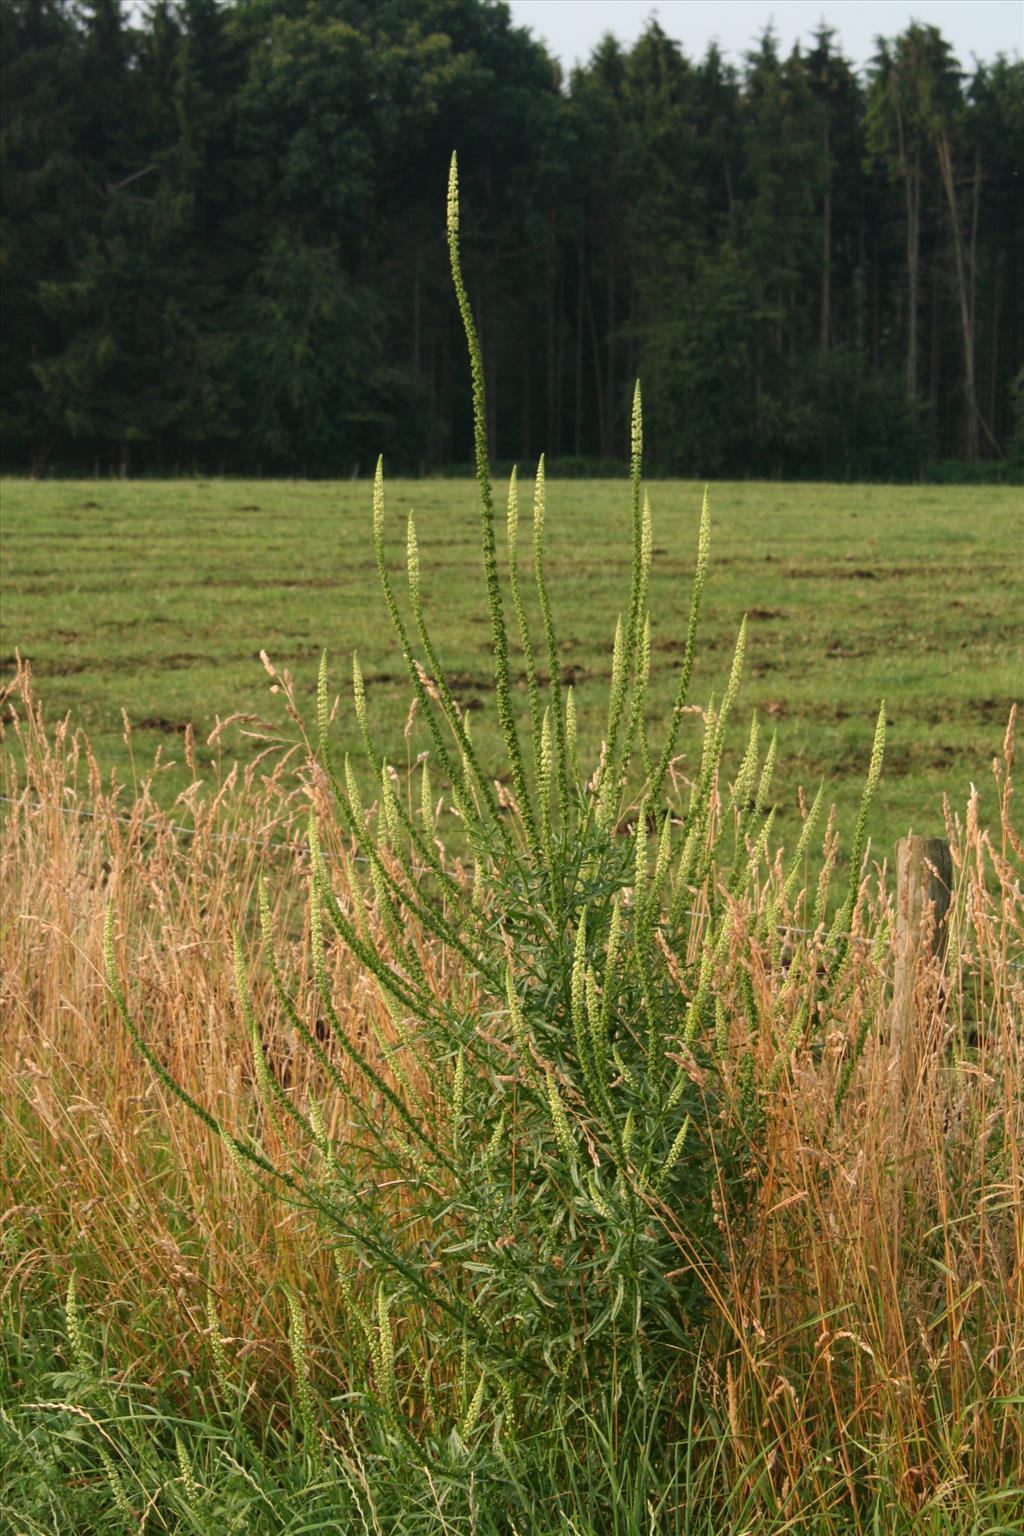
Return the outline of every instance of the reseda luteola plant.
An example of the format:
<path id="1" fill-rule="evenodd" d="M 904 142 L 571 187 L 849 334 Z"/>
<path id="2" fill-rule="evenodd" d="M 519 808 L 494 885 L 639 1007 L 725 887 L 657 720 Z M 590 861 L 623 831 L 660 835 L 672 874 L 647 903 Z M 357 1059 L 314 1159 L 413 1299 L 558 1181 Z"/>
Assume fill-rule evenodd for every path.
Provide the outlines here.
<path id="1" fill-rule="evenodd" d="M 519 490 L 514 472 L 508 490 L 504 573 L 500 572 L 486 438 L 482 355 L 460 265 L 457 171 L 453 156 L 447 208 L 451 272 L 469 350 L 483 567 L 493 644 L 497 713 L 509 769 L 508 788 L 488 778 L 433 641 L 422 602 L 415 520 L 407 529 L 408 609 L 398 600 L 384 554 L 384 480 L 378 463 L 373 493 L 373 538 L 381 586 L 432 748 L 423 763 L 418 807 L 401 795 L 373 737 L 359 659 L 353 659 L 354 712 L 377 799 L 365 806 L 354 766 L 331 751 L 326 664 L 320 668 L 310 824 L 310 950 L 324 1019 L 345 1070 L 297 1008 L 276 950 L 266 890 L 259 891 L 264 950 L 279 1008 L 345 1104 L 346 1139 L 330 1137 L 323 1105 L 295 1103 L 266 1061 L 238 941 L 235 966 L 264 1126 L 294 1122 L 310 1155 L 283 1165 L 260 1137 L 229 1130 L 168 1076 L 134 1021 L 114 963 L 112 911 L 105 938 L 109 981 L 122 1020 L 159 1075 L 256 1179 L 314 1214 L 332 1243 L 339 1285 L 364 1349 L 365 1377 L 351 1386 L 392 1439 L 428 1462 L 491 1436 L 499 1454 L 511 1454 L 518 1437 L 611 1405 L 626 1418 L 638 1402 L 673 1402 L 672 1373 L 693 1354 L 702 1311 L 702 1276 L 716 1251 L 715 1203 L 724 1189 L 743 1192 L 763 1103 L 799 1040 L 828 1016 L 828 998 L 844 986 L 845 947 L 860 878 L 867 808 L 881 765 L 881 717 L 853 847 L 849 893 L 834 922 L 831 972 L 788 1020 L 775 1062 L 727 1061 L 731 1037 L 720 981 L 733 933 L 731 909 L 764 864 L 773 823 L 768 800 L 776 744 L 763 751 L 756 719 L 730 791 L 721 789 L 724 736 L 740 682 L 746 633 L 742 626 L 720 702 L 705 710 L 699 759 L 682 797 L 674 770 L 688 702 L 710 543 L 705 496 L 678 689 L 661 747 L 650 740 L 644 705 L 651 655 L 648 597 L 652 514 L 641 483 L 642 420 L 639 387 L 632 407 L 630 485 L 632 553 L 628 607 L 615 626 L 605 734 L 597 764 L 580 768 L 573 688 L 564 689 L 545 573 L 545 478 L 539 463 L 533 501 L 533 571 L 542 629 L 535 649 L 519 555 Z M 372 979 L 396 1040 L 384 1072 L 340 1024 L 332 997 L 331 948 L 347 945 Z M 288 1294 L 303 1426 L 313 1442 L 315 1408 L 296 1299 Z M 797 880 L 822 798 L 819 793 L 760 934 L 771 945 L 780 903 Z M 515 705 L 506 592 L 525 669 L 525 727 Z M 445 849 L 446 817 L 471 855 L 471 878 Z M 739 1109 L 720 1090 L 726 1066 L 749 1083 Z M 444 986 L 425 948 L 450 958 Z M 754 1035 L 757 1005 L 749 985 L 743 993 Z M 695 1262 L 680 1266 L 680 1230 Z M 689 943 L 700 900 L 700 945 Z"/>

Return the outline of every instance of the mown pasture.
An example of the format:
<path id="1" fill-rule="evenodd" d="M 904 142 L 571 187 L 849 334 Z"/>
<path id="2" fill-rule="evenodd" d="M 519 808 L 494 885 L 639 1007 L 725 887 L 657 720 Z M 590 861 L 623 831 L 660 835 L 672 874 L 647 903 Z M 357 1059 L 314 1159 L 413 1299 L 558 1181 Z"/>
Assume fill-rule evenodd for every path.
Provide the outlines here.
<path id="1" fill-rule="evenodd" d="M 311 695 L 321 648 L 327 647 L 342 704 L 336 729 L 340 747 L 359 748 L 348 697 L 351 652 L 359 651 L 381 750 L 400 763 L 426 743 L 403 739 L 411 693 L 373 568 L 369 483 L 227 482 L 7 482 L 3 486 L 3 666 L 10 673 L 17 650 L 30 659 L 49 716 L 67 711 L 86 729 L 102 767 L 127 783 L 147 773 L 159 748 L 158 797 L 166 804 L 192 779 L 182 751 L 185 725 L 194 723 L 200 775 L 219 757 L 249 760 L 272 738 L 294 733 L 259 661 L 260 649 L 294 673 L 300 695 Z M 852 822 L 879 702 L 886 698 L 889 722 L 885 773 L 873 816 L 874 849 L 887 854 L 902 833 L 941 831 L 943 792 L 961 801 L 974 781 L 985 791 L 1012 701 L 1024 695 L 1024 629 L 1020 622 L 1024 505 L 1012 488 L 723 483 L 711 485 L 712 551 L 692 700 L 702 704 L 723 687 L 740 619 L 749 616 L 747 660 L 732 731 L 735 745 L 756 709 L 766 728 L 778 730 L 777 827 L 786 840 L 797 826 L 798 795 L 824 779 L 845 833 Z M 574 682 L 584 763 L 600 744 L 615 617 L 628 599 L 628 486 L 623 482 L 555 482 L 547 487 L 546 548 L 564 678 Z M 488 765 L 500 770 L 473 482 L 432 480 L 387 485 L 387 545 L 400 590 L 406 516 L 415 510 L 426 607 L 442 659 L 473 717 L 474 734 Z M 651 722 L 655 739 L 671 704 L 686 618 L 702 486 L 657 481 L 650 486 L 653 514 Z M 521 543 L 527 571 L 533 482 L 521 483 Z M 214 722 L 240 711 L 252 716 L 205 745 Z M 128 742 L 121 710 L 133 724 Z"/>

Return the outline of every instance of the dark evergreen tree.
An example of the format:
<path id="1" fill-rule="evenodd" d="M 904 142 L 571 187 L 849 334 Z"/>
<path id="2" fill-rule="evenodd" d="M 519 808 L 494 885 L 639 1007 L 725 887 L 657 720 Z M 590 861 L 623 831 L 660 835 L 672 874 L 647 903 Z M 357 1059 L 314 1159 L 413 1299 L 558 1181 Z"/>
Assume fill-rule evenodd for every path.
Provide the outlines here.
<path id="1" fill-rule="evenodd" d="M 470 458 L 470 416 L 446 261 L 441 202 L 451 148 L 461 155 L 464 269 L 485 345 L 491 440 L 501 458 L 547 455 L 578 470 L 622 457 L 635 374 L 648 400 L 650 463 L 664 473 L 910 477 L 930 458 L 1003 459 L 1020 440 L 1013 393 L 1024 356 L 1024 65 L 997 58 L 965 80 L 939 31 L 916 24 L 883 41 L 862 84 L 826 25 L 784 59 L 768 31 L 739 70 L 713 48 L 697 63 L 653 20 L 630 49 L 607 37 L 569 80 L 500 0 L 93 0 L 2 0 L 2 443 L 10 470 L 350 474 L 384 450 L 394 466 L 418 472 Z"/>
<path id="2" fill-rule="evenodd" d="M 37 473 L 63 444 L 64 430 L 36 371 L 38 365 L 61 345 L 61 325 L 41 305 L 39 283 L 74 271 L 84 191 L 74 162 L 77 60 L 82 40 L 63 0 L 2 0 L 0 7 L 0 135 L 2 174 L 0 321 L 0 427 L 5 453 L 12 464 Z"/>

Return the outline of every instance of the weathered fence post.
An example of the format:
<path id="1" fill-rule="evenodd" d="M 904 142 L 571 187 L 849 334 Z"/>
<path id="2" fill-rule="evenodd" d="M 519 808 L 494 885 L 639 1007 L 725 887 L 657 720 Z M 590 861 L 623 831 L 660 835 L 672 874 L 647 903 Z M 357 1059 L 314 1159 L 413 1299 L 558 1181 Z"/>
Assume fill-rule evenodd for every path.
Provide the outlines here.
<path id="1" fill-rule="evenodd" d="M 921 969 L 927 962 L 944 957 L 947 938 L 952 872 L 951 848 L 945 839 L 908 836 L 897 844 L 897 922 L 893 1012 L 893 1043 L 899 1059 L 898 1072 L 905 1094 L 914 1088 L 923 1053 L 929 1049 L 931 1043 L 925 1036 L 928 1021 L 916 1018 L 915 1000 Z"/>

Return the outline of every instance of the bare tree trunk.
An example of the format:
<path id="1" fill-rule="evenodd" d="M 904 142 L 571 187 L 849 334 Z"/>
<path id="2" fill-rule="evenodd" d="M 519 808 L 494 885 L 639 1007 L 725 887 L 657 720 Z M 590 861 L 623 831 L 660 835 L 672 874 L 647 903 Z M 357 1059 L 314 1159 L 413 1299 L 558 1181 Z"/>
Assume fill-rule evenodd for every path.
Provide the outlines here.
<path id="1" fill-rule="evenodd" d="M 532 404 L 531 373 L 532 355 L 530 343 L 529 308 L 528 301 L 524 298 L 521 317 L 521 442 L 520 452 L 524 460 L 529 463 L 532 457 Z"/>
<path id="2" fill-rule="evenodd" d="M 549 221 L 546 260 L 546 358 L 545 381 L 545 438 L 541 448 L 549 454 L 553 451 L 554 434 L 556 321 L 555 316 L 555 280 L 552 227 Z"/>
<path id="3" fill-rule="evenodd" d="M 879 365 L 881 337 L 881 286 L 880 265 L 877 234 L 872 242 L 871 276 L 871 310 L 870 355 L 872 369 L 877 371 Z"/>
<path id="4" fill-rule="evenodd" d="M 609 249 L 608 266 L 606 335 L 606 362 L 605 419 L 602 425 L 601 456 L 606 459 L 612 457 L 612 444 L 614 440 L 614 367 L 615 359 L 614 338 L 616 303 L 616 278 L 613 253 Z"/>
<path id="5" fill-rule="evenodd" d="M 917 395 L 918 364 L 918 316 L 919 294 L 920 238 L 920 167 L 916 164 L 908 170 L 906 182 L 908 305 L 907 351 L 907 394 L 912 398 Z"/>
<path id="6" fill-rule="evenodd" d="M 918 304 L 920 237 L 920 208 L 921 178 L 919 157 L 916 148 L 912 161 L 907 155 L 902 113 L 897 105 L 897 128 L 900 162 L 903 168 L 906 218 L 906 252 L 908 292 L 907 355 L 906 359 L 908 396 L 913 399 L 917 393 L 918 365 Z"/>
<path id="7" fill-rule="evenodd" d="M 484 390 L 484 425 L 491 456 L 496 458 L 496 409 L 495 392 L 496 374 L 495 353 L 496 329 L 490 297 L 493 287 L 493 274 L 484 267 L 480 273 L 476 284 L 473 309 L 477 319 L 478 341 L 482 357 Z"/>
<path id="8" fill-rule="evenodd" d="M 971 233 L 969 263 L 970 285 L 970 323 L 972 336 L 976 336 L 977 251 L 980 205 L 981 168 L 980 147 L 976 145 L 972 189 Z"/>
<path id="9" fill-rule="evenodd" d="M 826 118 L 823 145 L 826 163 L 826 184 L 825 188 L 822 269 L 820 337 L 820 349 L 822 353 L 828 353 L 830 337 L 832 216 L 832 178 L 831 163 L 829 159 L 829 126 Z"/>
<path id="10" fill-rule="evenodd" d="M 928 370 L 928 395 L 934 431 L 938 434 L 941 428 L 940 412 L 941 400 L 942 365 L 942 339 L 939 273 L 933 271 L 930 286 L 930 332 Z"/>
<path id="11" fill-rule="evenodd" d="M 600 343 L 591 288 L 587 284 L 585 294 L 592 353 L 592 374 L 594 382 L 595 400 L 595 417 L 598 428 L 596 443 L 591 440 L 593 448 L 600 456 L 604 456 L 603 427 L 605 418 L 604 377 L 600 352 Z"/>
<path id="12" fill-rule="evenodd" d="M 762 395 L 762 353 L 760 345 L 757 346 L 755 360 L 755 408 L 754 433 L 756 446 L 760 451 L 761 441 Z"/>
<path id="13" fill-rule="evenodd" d="M 995 424 L 995 428 L 998 433 L 1001 423 L 997 418 L 998 400 L 998 372 L 1000 324 L 1001 272 L 998 240 L 994 240 L 991 246 L 989 266 L 990 276 L 989 284 L 991 313 L 989 327 L 987 409 L 988 419 Z"/>
<path id="14" fill-rule="evenodd" d="M 976 316 L 978 264 L 978 237 L 980 214 L 980 195 L 982 176 L 980 146 L 976 144 L 972 185 L 971 225 L 969 253 L 969 301 L 970 331 L 975 348 L 977 348 L 977 320 Z M 990 425 L 993 418 L 992 409 L 983 412 L 981 403 L 976 399 L 977 416 L 996 455 L 999 456 L 1000 450 Z M 979 388 L 977 374 L 980 370 L 975 356 L 976 389 Z"/>
<path id="15" fill-rule="evenodd" d="M 413 286 L 413 370 L 414 381 L 418 386 L 420 377 L 421 337 L 421 277 L 419 251 L 417 252 L 414 265 Z"/>
<path id="16" fill-rule="evenodd" d="M 564 264 L 558 261 L 556 251 L 557 275 L 556 298 L 557 325 L 556 384 L 554 434 L 552 445 L 552 453 L 554 457 L 560 456 L 562 449 L 564 379 L 565 367 L 565 336 L 566 332 L 565 303 Z"/>
<path id="17" fill-rule="evenodd" d="M 963 379 L 965 415 L 964 430 L 965 449 L 968 460 L 973 462 L 978 456 L 978 417 L 975 382 L 974 338 L 971 320 L 971 305 L 966 271 L 965 252 L 948 138 L 943 129 L 937 135 L 936 144 L 941 176 L 945 190 L 952 234 L 963 350 Z"/>
<path id="18" fill-rule="evenodd" d="M 455 433 L 455 415 L 453 391 L 452 324 L 450 320 L 445 327 L 443 348 L 440 359 L 440 372 L 444 419 L 447 424 L 447 438 L 443 463 L 453 463 L 457 449 Z"/>
<path id="19" fill-rule="evenodd" d="M 858 258 L 854 276 L 855 316 L 855 341 L 857 354 L 863 358 L 865 347 L 865 318 L 866 302 L 864 276 L 865 262 L 865 245 L 863 228 L 860 229 L 858 243 Z"/>
<path id="20" fill-rule="evenodd" d="M 485 411 L 487 435 L 492 461 L 499 457 L 498 433 L 498 406 L 497 402 L 499 373 L 498 354 L 498 332 L 497 307 L 494 301 L 495 279 L 492 271 L 487 287 L 489 297 L 488 320 L 488 348 L 484 353 L 484 367 L 486 383 Z"/>
<path id="21" fill-rule="evenodd" d="M 584 284 L 585 272 L 583 243 L 581 238 L 577 243 L 577 291 L 575 353 L 574 447 L 574 453 L 578 458 L 582 452 L 582 383 L 583 349 L 584 295 Z"/>

